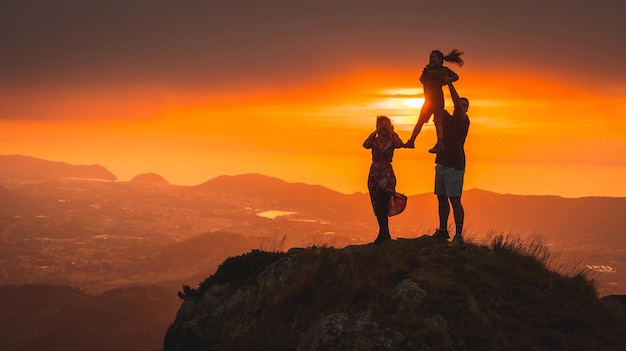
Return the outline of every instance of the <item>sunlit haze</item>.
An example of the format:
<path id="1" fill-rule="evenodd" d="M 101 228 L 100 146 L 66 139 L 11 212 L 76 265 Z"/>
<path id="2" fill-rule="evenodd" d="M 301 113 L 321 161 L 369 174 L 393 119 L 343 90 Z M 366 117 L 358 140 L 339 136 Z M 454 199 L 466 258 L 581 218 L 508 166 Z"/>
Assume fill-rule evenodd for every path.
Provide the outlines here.
<path id="1" fill-rule="evenodd" d="M 490 1 L 480 6 L 458 1 L 444 6 L 449 18 L 441 15 L 442 5 L 419 5 L 402 2 L 355 2 L 359 8 L 340 6 L 331 2 L 298 6 L 285 1 L 284 6 L 255 4 L 242 15 L 234 4 L 188 4 L 171 11 L 159 1 L 144 15 L 141 6 L 117 9 L 116 5 L 97 1 L 90 7 L 77 1 L 66 23 L 61 11 L 45 15 L 31 15 L 29 6 L 14 3 L 0 14 L 0 50 L 2 58 L 0 90 L 0 155 L 18 154 L 74 164 L 101 164 L 123 181 L 146 172 L 156 172 L 173 184 L 195 185 L 223 174 L 261 173 L 291 182 L 319 184 L 344 193 L 365 192 L 371 154 L 361 144 L 374 127 L 376 115 L 389 115 L 403 141 L 409 137 L 423 102 L 419 75 L 432 49 L 464 51 L 465 66 L 447 65 L 461 76 L 455 85 L 461 95 L 469 98 L 471 125 L 466 145 L 467 163 L 465 187 L 515 194 L 548 194 L 569 197 L 592 196 L 626 196 L 626 68 L 626 48 L 619 42 L 626 30 L 623 3 L 615 1 L 511 4 Z M 433 191 L 434 159 L 427 151 L 436 140 L 431 120 L 417 139 L 415 149 L 397 149 L 394 161 L 399 190 L 410 195 Z M 541 6 L 545 12 L 535 12 L 533 6 Z M 447 21 L 441 30 L 437 20 Z M 151 16 L 163 16 L 156 22 Z"/>

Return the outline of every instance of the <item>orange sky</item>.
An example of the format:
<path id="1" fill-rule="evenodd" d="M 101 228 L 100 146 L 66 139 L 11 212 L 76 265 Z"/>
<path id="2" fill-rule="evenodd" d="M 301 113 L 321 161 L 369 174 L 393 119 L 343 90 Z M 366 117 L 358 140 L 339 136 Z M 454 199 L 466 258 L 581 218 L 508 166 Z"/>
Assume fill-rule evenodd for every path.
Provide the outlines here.
<path id="1" fill-rule="evenodd" d="M 3 154 L 25 154 L 47 159 L 79 164 L 101 163 L 122 180 L 127 180 L 140 173 L 157 172 L 174 184 L 195 185 L 221 174 L 260 173 L 275 176 L 289 181 L 319 184 L 344 192 L 365 191 L 370 155 L 360 144 L 372 129 L 376 114 L 387 114 L 395 120 L 397 131 L 404 140 L 408 137 L 418 114 L 420 87 L 399 76 L 409 77 L 418 73 L 365 72 L 358 76 L 337 78 L 319 85 L 290 90 L 215 98 L 201 93 L 178 96 L 164 92 L 155 99 L 138 96 L 121 110 L 130 110 L 141 118 L 105 118 L 109 98 L 87 98 L 74 102 L 71 97 L 63 97 L 43 107 L 61 114 L 84 108 L 95 112 L 91 119 L 20 121 L 0 121 Z M 473 97 L 470 112 L 472 124 L 466 147 L 468 159 L 467 188 L 479 188 L 504 193 L 527 194 L 554 194 L 571 197 L 592 195 L 626 196 L 626 188 L 621 184 L 626 175 L 626 142 L 623 107 L 626 102 L 625 98 L 602 98 L 574 88 L 527 77 L 475 77 L 467 73 L 457 85 L 461 94 Z M 425 151 L 435 139 L 431 122 L 419 137 L 415 150 L 398 150 L 394 164 L 397 173 L 399 190 L 412 194 L 432 191 L 433 157 Z M 493 80 L 533 93 L 517 95 L 490 85 Z M 598 115 L 597 106 L 604 106 L 605 114 Z"/>
<path id="2" fill-rule="evenodd" d="M 70 19 L 67 28 L 55 24 L 58 36 L 19 31 L 23 26 L 54 23 L 55 17 L 34 18 L 14 3 L 14 16 L 0 18 L 9 31 L 26 35 L 21 41 L 4 36 L 0 42 L 11 68 L 0 69 L 7 78 L 0 83 L 0 154 L 19 154 L 75 164 L 102 164 L 123 181 L 141 173 L 156 172 L 174 184 L 196 185 L 221 174 L 262 173 L 289 181 L 323 185 L 345 193 L 365 191 L 370 155 L 360 144 L 373 129 L 376 114 L 391 115 L 402 140 L 408 137 L 419 112 L 421 88 L 418 77 L 432 47 L 445 51 L 457 47 L 465 51 L 465 67 L 449 66 L 461 76 L 455 87 L 472 101 L 469 113 L 472 122 L 466 146 L 468 161 L 466 188 L 479 188 L 502 193 L 577 196 L 626 196 L 626 71 L 619 65 L 626 52 L 605 34 L 618 35 L 625 25 L 605 20 L 583 32 L 579 21 L 614 16 L 619 2 L 609 2 L 592 10 L 575 1 L 570 9 L 547 5 L 545 17 L 537 16 L 530 5 L 517 4 L 520 16 L 527 12 L 537 26 L 517 18 L 507 23 L 492 15 L 478 24 L 479 15 L 463 17 L 464 9 L 446 10 L 457 23 L 433 38 L 415 35 L 425 30 L 412 21 L 422 17 L 402 8 L 408 4 L 393 1 L 384 6 L 366 0 L 357 12 L 321 2 L 335 12 L 309 5 L 304 9 L 285 3 L 274 22 L 260 22 L 261 14 L 241 13 L 223 3 L 218 11 L 238 17 L 220 24 L 222 35 L 211 37 L 214 28 L 204 28 L 206 17 L 189 18 L 197 12 L 179 8 L 171 18 L 194 26 L 163 24 L 169 28 L 143 32 L 143 27 L 161 22 L 130 6 L 123 15 L 96 8 L 75 8 L 93 21 Z M 417 139 L 415 150 L 398 150 L 394 161 L 399 191 L 412 194 L 432 191 L 434 158 L 426 151 L 436 139 L 431 121 Z M 547 19 L 556 13 L 561 15 L 561 27 L 573 28 L 560 39 Z M 94 27 L 94 15 L 121 16 L 101 27 Z M 165 15 L 166 1 L 156 1 L 150 16 Z M 603 65 L 594 64 L 594 52 L 615 53 L 615 58 L 599 55 Z M 494 0 L 490 9 L 505 17 L 507 10 Z M 80 32 L 78 28 L 91 34 L 64 40 L 63 34 Z M 546 39 L 535 35 L 543 28 L 550 28 Z M 309 12 L 319 12 L 321 20 L 308 18 Z M 497 37 L 497 31 L 509 33 L 507 38 Z"/>

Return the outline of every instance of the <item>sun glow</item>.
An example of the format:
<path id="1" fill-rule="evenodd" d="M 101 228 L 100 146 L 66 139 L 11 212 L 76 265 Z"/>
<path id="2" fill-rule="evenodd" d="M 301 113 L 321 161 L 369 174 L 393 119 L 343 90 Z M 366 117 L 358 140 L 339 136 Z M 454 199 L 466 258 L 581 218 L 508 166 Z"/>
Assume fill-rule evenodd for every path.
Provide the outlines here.
<path id="1" fill-rule="evenodd" d="M 155 92 L 148 98 L 131 94 L 128 102 L 114 93 L 96 98 L 77 96 L 75 104 L 70 93 L 36 104 L 37 109 L 29 110 L 26 97 L 18 99 L 13 109 L 26 114 L 20 119 L 0 120 L 0 147 L 4 154 L 22 154 L 75 164 L 103 164 L 122 180 L 130 180 L 139 173 L 156 172 L 173 184 L 196 185 L 221 174 L 262 173 L 289 181 L 323 185 L 342 192 L 367 191 L 365 180 L 371 156 L 362 148 L 363 141 L 374 129 L 376 115 L 388 115 L 401 139 L 406 140 L 411 134 L 424 101 L 422 89 L 400 79 L 391 81 L 369 75 L 337 79 L 296 89 L 212 95 L 203 91 Z M 472 124 L 466 146 L 469 168 L 467 186 L 502 192 L 530 194 L 556 194 L 568 196 L 599 195 L 620 196 L 624 194 L 622 183 L 626 169 L 626 146 L 622 123 L 624 99 L 582 95 L 570 86 L 562 86 L 563 96 L 550 93 L 554 89 L 540 81 L 515 95 L 503 87 L 494 88 L 492 82 L 497 81 L 504 87 L 520 87 L 516 79 L 465 75 L 458 88 L 461 94 L 471 98 L 470 116 Z M 394 168 L 405 192 L 418 193 L 431 191 L 432 157 L 425 152 L 436 138 L 432 118 L 416 140 L 416 151 L 399 150 L 394 157 Z M 590 179 L 583 188 L 579 181 L 563 182 L 568 174 L 584 174 Z M 604 106 L 604 113 L 590 124 L 587 117 L 597 112 L 597 106 Z M 445 89 L 447 110 L 452 112 L 451 100 Z M 113 102 L 118 102 L 121 111 L 107 109 Z M 41 115 L 46 119 L 26 119 L 28 115 Z M 600 157 L 599 149 L 615 151 Z M 425 176 L 416 180 L 416 171 Z M 542 173 L 540 179 L 531 175 Z M 80 120 L 74 116 L 88 116 Z"/>
<path id="2" fill-rule="evenodd" d="M 422 89 L 418 88 L 396 88 L 392 89 L 385 89 L 381 90 L 376 94 L 376 98 L 372 101 L 371 106 L 378 109 L 383 114 L 389 116 L 397 127 L 407 126 L 411 126 L 415 124 L 418 115 L 424 101 Z"/>
<path id="3" fill-rule="evenodd" d="M 408 98 L 401 101 L 403 102 L 401 103 L 410 108 L 420 108 L 422 107 L 424 102 L 424 98 Z"/>
<path id="4" fill-rule="evenodd" d="M 424 101 L 422 89 L 416 88 L 397 88 L 395 89 L 385 89 L 380 91 L 379 95 L 381 98 L 382 105 L 392 108 L 421 108 Z"/>

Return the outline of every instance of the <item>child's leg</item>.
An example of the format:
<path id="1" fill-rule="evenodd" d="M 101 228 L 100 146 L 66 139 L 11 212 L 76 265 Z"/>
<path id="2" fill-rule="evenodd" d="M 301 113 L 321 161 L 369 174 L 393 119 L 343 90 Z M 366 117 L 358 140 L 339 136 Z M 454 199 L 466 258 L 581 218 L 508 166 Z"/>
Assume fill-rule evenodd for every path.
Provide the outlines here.
<path id="1" fill-rule="evenodd" d="M 417 122 L 414 128 L 411 136 L 407 142 L 408 148 L 413 148 L 414 141 L 421 131 L 424 124 L 429 122 L 431 115 L 433 115 L 433 109 L 431 101 L 425 101 L 420 112 Z"/>
<path id="2" fill-rule="evenodd" d="M 434 121 L 433 121 L 435 126 L 437 137 L 437 143 L 433 148 L 428 151 L 431 153 L 437 153 L 443 151 L 444 149 L 443 134 L 444 136 L 443 117 L 443 111 L 435 111 L 434 116 Z"/>
<path id="3" fill-rule="evenodd" d="M 430 118 L 432 111 L 427 107 L 429 106 L 424 106 L 421 111 L 416 124 L 414 128 L 411 136 L 409 140 L 410 141 L 414 141 L 421 131 L 424 124 L 427 123 Z"/>

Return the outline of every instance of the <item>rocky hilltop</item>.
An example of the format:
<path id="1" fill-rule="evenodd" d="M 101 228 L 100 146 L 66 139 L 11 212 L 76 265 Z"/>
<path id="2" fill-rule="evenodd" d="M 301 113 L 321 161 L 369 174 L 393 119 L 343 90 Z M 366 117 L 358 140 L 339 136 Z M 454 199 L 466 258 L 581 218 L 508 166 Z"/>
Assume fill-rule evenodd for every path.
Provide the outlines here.
<path id="1" fill-rule="evenodd" d="M 194 288 L 184 286 L 179 295 L 184 301 L 165 337 L 163 351 L 218 350 L 561 350 L 623 350 L 626 338 L 623 327 L 626 320 L 626 310 L 621 296 L 609 296 L 599 299 L 592 280 L 575 267 L 562 267 L 561 272 L 546 267 L 559 265 L 543 243 L 496 235 L 482 243 L 469 243 L 455 247 L 427 236 L 411 239 L 398 239 L 379 246 L 361 245 L 342 248 L 315 247 L 278 252 L 253 251 L 224 261 L 215 273 Z"/>

